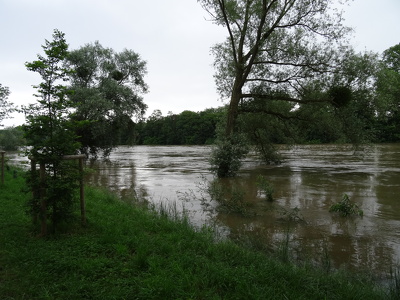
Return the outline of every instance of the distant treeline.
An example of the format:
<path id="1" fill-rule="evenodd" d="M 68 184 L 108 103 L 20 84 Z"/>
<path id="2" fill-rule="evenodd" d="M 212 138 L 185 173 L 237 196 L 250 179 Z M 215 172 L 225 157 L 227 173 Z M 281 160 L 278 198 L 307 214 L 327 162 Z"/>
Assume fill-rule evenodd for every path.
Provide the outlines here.
<path id="1" fill-rule="evenodd" d="M 224 115 L 224 107 L 206 109 L 200 112 L 184 111 L 179 114 L 170 114 L 163 116 L 160 110 L 154 111 L 151 116 L 144 120 L 137 123 L 129 120 L 127 126 L 122 130 L 115 129 L 113 138 L 116 144 L 126 145 L 199 145 L 212 144 L 216 137 L 216 129 L 218 123 Z M 329 120 L 324 117 L 322 113 L 318 113 L 318 117 L 313 120 L 306 122 L 291 122 L 291 126 L 297 127 L 297 130 L 290 130 L 295 135 L 288 139 L 279 129 L 279 125 L 273 122 L 268 129 L 272 143 L 285 143 L 290 142 L 307 144 L 312 143 L 346 143 L 351 141 L 343 139 L 343 136 L 338 133 L 339 129 L 334 126 L 329 125 Z M 380 119 L 374 118 L 374 114 L 371 113 L 364 116 L 364 130 L 369 132 L 369 142 L 378 143 L 395 143 L 400 142 L 400 113 L 394 113 L 384 119 Z M 25 144 L 22 127 L 11 127 L 0 130 L 0 145 L 3 150 L 12 151 Z M 274 117 L 266 115 L 265 118 L 272 118 Z"/>
<path id="2" fill-rule="evenodd" d="M 179 114 L 168 114 L 167 116 L 163 116 L 159 110 L 155 110 L 150 117 L 144 121 L 137 123 L 134 127 L 134 136 L 133 140 L 134 144 L 143 145 L 198 145 L 211 144 L 214 142 L 216 129 L 217 124 L 223 115 L 223 108 L 213 108 L 198 112 L 188 111 L 186 110 Z M 129 140 L 124 142 L 127 142 L 125 143 L 129 144 Z M 132 135 L 130 139 L 132 142 Z"/>
<path id="3" fill-rule="evenodd" d="M 218 123 L 224 115 L 224 107 L 206 109 L 200 112 L 184 111 L 179 114 L 170 114 L 164 117 L 159 110 L 155 110 L 149 118 L 130 127 L 132 131 L 126 133 L 121 136 L 120 144 L 155 145 L 197 145 L 212 144 L 216 137 L 216 129 Z M 291 130 L 292 136 L 288 139 L 279 128 L 278 124 L 276 129 L 273 124 L 269 129 L 272 143 L 287 143 L 287 142 L 308 144 L 311 143 L 350 143 L 353 141 L 345 139 L 336 126 L 321 113 L 319 116 L 308 122 L 300 121 L 292 121 L 290 125 L 296 127 L 296 130 Z M 368 142 L 379 143 L 393 143 L 400 142 L 400 114 L 394 114 L 384 120 L 375 118 L 373 114 L 365 114 L 364 110 L 364 132 L 368 132 Z M 273 118 L 273 116 L 265 115 L 265 118 Z"/>

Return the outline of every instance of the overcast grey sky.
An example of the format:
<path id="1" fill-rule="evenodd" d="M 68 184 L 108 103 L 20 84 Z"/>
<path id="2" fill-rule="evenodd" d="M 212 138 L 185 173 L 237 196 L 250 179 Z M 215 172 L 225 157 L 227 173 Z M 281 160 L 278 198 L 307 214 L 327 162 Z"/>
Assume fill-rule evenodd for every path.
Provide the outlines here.
<path id="1" fill-rule="evenodd" d="M 226 34 L 224 29 L 207 21 L 207 14 L 195 0 L 8 0 L 0 0 L 0 31 L 1 35 L 0 54 L 0 83 L 10 88 L 11 94 L 8 100 L 18 105 L 34 102 L 32 85 L 40 83 L 39 75 L 26 70 L 24 63 L 35 60 L 38 53 L 42 53 L 41 46 L 45 39 L 51 40 L 53 31 L 56 28 L 65 33 L 71 50 L 98 40 L 103 46 L 113 48 L 116 52 L 126 48 L 136 51 L 147 62 L 148 73 L 145 79 L 151 90 L 143 97 L 148 107 L 148 114 L 159 108 L 165 116 L 170 111 L 177 114 L 184 110 L 200 111 L 206 108 L 215 107 L 222 105 L 216 92 L 213 76 L 213 58 L 210 54 L 210 47 L 217 42 L 222 41 Z M 358 51 L 374 51 L 380 53 L 390 47 L 400 43 L 400 0 L 354 0 L 346 9 L 346 25 L 354 27 L 355 31 L 352 43 Z M 18 115 L 13 119 L 2 121 L 5 126 L 22 124 L 24 120 L 22 115 Z"/>

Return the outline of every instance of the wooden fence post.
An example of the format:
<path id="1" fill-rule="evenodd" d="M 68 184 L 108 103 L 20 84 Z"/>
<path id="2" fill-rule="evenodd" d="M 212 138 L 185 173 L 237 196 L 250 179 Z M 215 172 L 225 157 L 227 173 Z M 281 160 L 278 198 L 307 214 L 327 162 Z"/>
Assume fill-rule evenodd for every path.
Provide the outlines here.
<path id="1" fill-rule="evenodd" d="M 45 183 L 45 165 L 42 161 L 40 164 L 40 189 L 41 209 L 41 235 L 46 237 L 47 233 L 47 214 L 46 209 L 47 211 L 47 206 L 45 196 L 46 192 Z"/>
<path id="2" fill-rule="evenodd" d="M 31 159 L 31 172 L 32 176 L 37 176 L 36 171 L 36 162 L 33 158 L 29 158 Z M 38 189 L 33 189 L 32 191 L 32 195 L 33 199 L 39 198 L 40 196 L 40 187 L 38 191 Z M 36 226 L 38 219 L 38 215 L 39 214 L 35 213 L 33 215 L 33 222 Z"/>
<path id="3" fill-rule="evenodd" d="M 86 225 L 86 217 L 85 198 L 84 191 L 83 166 L 83 157 L 80 157 L 79 160 L 80 179 L 80 199 L 81 215 L 81 219 L 82 225 Z"/>

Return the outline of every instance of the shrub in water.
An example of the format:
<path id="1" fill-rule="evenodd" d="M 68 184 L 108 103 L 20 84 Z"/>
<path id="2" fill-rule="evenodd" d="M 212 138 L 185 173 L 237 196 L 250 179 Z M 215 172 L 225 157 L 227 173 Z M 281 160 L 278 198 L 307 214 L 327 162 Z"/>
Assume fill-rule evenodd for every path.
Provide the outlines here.
<path id="1" fill-rule="evenodd" d="M 256 183 L 257 186 L 261 191 L 264 195 L 265 199 L 268 201 L 273 201 L 273 197 L 272 195 L 274 191 L 274 189 L 273 187 L 267 180 L 264 176 L 259 175 L 257 178 Z"/>
<path id="2" fill-rule="evenodd" d="M 332 212 L 338 212 L 341 216 L 358 215 L 362 217 L 363 215 L 363 211 L 353 202 L 352 202 L 347 194 L 344 194 L 341 201 L 331 206 L 329 211 Z"/>

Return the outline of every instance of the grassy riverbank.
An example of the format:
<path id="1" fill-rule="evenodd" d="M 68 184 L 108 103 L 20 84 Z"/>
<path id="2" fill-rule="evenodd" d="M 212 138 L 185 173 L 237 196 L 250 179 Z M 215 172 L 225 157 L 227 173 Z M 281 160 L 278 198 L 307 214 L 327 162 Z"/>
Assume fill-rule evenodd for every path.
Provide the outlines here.
<path id="1" fill-rule="evenodd" d="M 29 218 L 25 213 L 26 194 L 20 191 L 25 182 L 19 174 L 15 179 L 11 171 L 6 173 L 5 183 L 0 189 L 0 299 L 275 299 L 388 299 L 388 294 L 368 282 L 340 273 L 327 274 L 322 271 L 291 265 L 235 245 L 229 242 L 214 243 L 212 231 L 205 229 L 198 233 L 184 220 L 170 220 L 167 216 L 123 203 L 107 192 L 93 188 L 86 188 L 88 224 L 86 228 L 75 227 L 67 232 L 44 239 L 34 236 Z"/>

